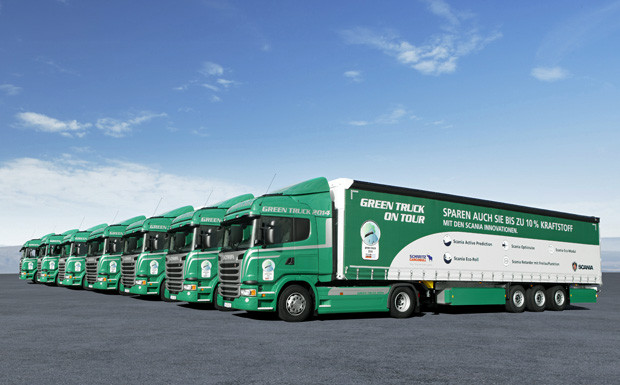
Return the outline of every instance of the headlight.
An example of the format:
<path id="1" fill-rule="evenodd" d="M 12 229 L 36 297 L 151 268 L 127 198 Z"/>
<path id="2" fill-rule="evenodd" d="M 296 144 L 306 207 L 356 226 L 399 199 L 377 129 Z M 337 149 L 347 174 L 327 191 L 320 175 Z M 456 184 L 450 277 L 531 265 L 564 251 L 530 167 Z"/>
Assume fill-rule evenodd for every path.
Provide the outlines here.
<path id="1" fill-rule="evenodd" d="M 188 284 L 187 285 L 183 285 L 183 289 L 188 291 L 195 290 L 196 290 L 196 285 Z"/>
<path id="2" fill-rule="evenodd" d="M 146 285 L 146 280 L 136 280 L 135 283 L 137 285 Z"/>
<path id="3" fill-rule="evenodd" d="M 99 282 L 106 282 L 106 277 L 98 277 L 97 280 Z"/>
<path id="4" fill-rule="evenodd" d="M 240 291 L 240 295 L 243 296 L 249 297 L 249 296 L 253 297 L 256 296 L 256 289 L 241 289 Z"/>

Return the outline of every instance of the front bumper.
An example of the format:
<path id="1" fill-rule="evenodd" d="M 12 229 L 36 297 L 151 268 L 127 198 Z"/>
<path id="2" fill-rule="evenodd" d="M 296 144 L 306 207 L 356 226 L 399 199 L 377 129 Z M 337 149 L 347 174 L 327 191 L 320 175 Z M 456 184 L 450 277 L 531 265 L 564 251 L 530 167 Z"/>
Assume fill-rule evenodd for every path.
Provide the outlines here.
<path id="1" fill-rule="evenodd" d="M 22 271 L 19 278 L 25 280 L 31 280 L 34 278 L 35 272 L 36 271 L 26 272 Z"/>
<path id="2" fill-rule="evenodd" d="M 39 281 L 43 283 L 53 283 L 55 280 L 58 271 L 49 272 L 45 272 L 45 271 L 41 273 Z"/>
<path id="3" fill-rule="evenodd" d="M 85 272 L 80 272 L 82 273 L 78 273 L 78 275 L 74 275 L 74 273 L 66 273 L 65 275 L 65 279 L 59 283 L 62 285 L 65 286 L 80 286 L 82 285 L 85 274 Z"/>
<path id="4" fill-rule="evenodd" d="M 224 300 L 220 295 L 218 298 L 218 305 L 224 308 L 249 311 L 275 311 L 276 307 L 276 296 L 274 292 L 261 292 L 259 291 L 255 297 L 247 297 L 243 296 L 230 300 Z M 251 287 L 247 287 L 249 289 L 256 289 Z M 246 290 L 246 287 L 241 288 Z"/>
<path id="5" fill-rule="evenodd" d="M 158 295 L 159 291 L 160 282 L 154 281 L 147 281 L 146 285 L 135 285 L 129 288 L 129 293 L 133 294 L 142 295 Z M 127 289 L 124 291 L 127 292 Z"/>
<path id="6" fill-rule="evenodd" d="M 115 277 L 109 277 L 102 275 L 97 276 L 97 280 L 93 285 L 93 289 L 102 290 L 116 290 L 120 277 L 120 275 L 119 275 Z"/>

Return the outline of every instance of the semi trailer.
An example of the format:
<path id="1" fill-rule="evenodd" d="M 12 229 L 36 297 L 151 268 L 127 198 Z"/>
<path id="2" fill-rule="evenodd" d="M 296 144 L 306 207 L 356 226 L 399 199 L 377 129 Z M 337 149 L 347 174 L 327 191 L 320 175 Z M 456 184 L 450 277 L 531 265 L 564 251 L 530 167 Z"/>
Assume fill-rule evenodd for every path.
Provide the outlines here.
<path id="1" fill-rule="evenodd" d="M 90 281 L 94 282 L 91 287 L 97 290 L 113 290 L 121 293 L 123 289 L 121 282 L 121 257 L 123 246 L 122 236 L 123 236 L 127 227 L 133 223 L 144 220 L 147 217 L 143 216 L 137 216 L 109 226 L 104 229 L 102 235 L 105 241 L 103 253 L 99 259 L 95 257 L 87 264 L 88 270 L 91 276 Z"/>
<path id="2" fill-rule="evenodd" d="M 173 220 L 178 216 L 194 211 L 193 206 L 186 206 L 134 223 L 128 227 L 123 237 L 124 245 L 123 254 L 121 258 L 121 267 L 123 290 L 127 294 L 150 295 L 158 295 L 163 301 L 169 298 L 165 284 L 165 257 L 169 246 L 168 231 Z"/>
<path id="3" fill-rule="evenodd" d="M 59 234 L 55 234 L 45 237 L 45 241 L 41 243 L 46 244 L 45 250 L 45 254 L 41 261 L 39 276 L 39 281 L 43 283 L 49 283 L 57 285 L 59 284 L 58 277 L 58 270 L 59 260 L 62 253 L 62 242 L 67 235 L 71 235 L 77 232 L 79 229 L 72 229 Z"/>
<path id="4" fill-rule="evenodd" d="M 166 286 L 170 294 L 170 299 L 180 301 L 196 303 L 209 303 L 216 304 L 215 298 L 218 285 L 218 264 L 217 259 L 221 244 L 222 233 L 220 224 L 227 210 L 237 203 L 255 198 L 252 194 L 246 194 L 228 200 L 181 215 L 173 220 L 169 231 L 170 243 L 166 257 Z"/>
<path id="5" fill-rule="evenodd" d="M 224 230 L 223 247 L 219 254 L 219 305 L 237 310 L 277 312 L 280 318 L 287 321 L 303 321 L 313 314 L 356 312 L 387 312 L 398 318 L 409 317 L 423 305 L 504 305 L 509 312 L 563 310 L 569 303 L 595 302 L 599 287 L 602 283 L 598 218 L 419 190 L 339 178 L 330 182 L 323 178 L 317 178 L 235 205 L 229 209 L 222 223 Z"/>
<path id="6" fill-rule="evenodd" d="M 20 279 L 27 280 L 34 280 L 37 270 L 37 259 L 39 251 L 39 247 L 41 244 L 41 239 L 32 239 L 24 243 L 24 244 L 20 250 L 21 253 L 19 269 L 20 273 Z"/>
<path id="7" fill-rule="evenodd" d="M 66 237 L 64 243 L 67 245 L 63 247 L 63 254 L 59 261 L 59 281 L 61 285 L 68 286 L 79 286 L 84 287 L 86 284 L 86 259 L 88 252 L 88 246 L 87 242 L 90 235 L 96 231 L 108 226 L 104 223 L 87 229 L 83 231 L 79 231 Z"/>

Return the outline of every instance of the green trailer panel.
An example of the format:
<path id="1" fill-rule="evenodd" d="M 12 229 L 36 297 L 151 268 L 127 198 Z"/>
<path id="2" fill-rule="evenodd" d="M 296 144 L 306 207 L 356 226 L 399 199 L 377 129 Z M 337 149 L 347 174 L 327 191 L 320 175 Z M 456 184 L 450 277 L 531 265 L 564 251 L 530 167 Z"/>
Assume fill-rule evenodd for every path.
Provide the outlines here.
<path id="1" fill-rule="evenodd" d="M 503 288 L 481 288 L 460 287 L 456 288 L 444 289 L 438 298 L 438 303 L 458 306 L 459 305 L 503 305 L 506 301 L 506 290 Z"/>
<path id="2" fill-rule="evenodd" d="M 570 288 L 570 303 L 597 303 L 597 293 L 596 289 L 586 288 Z"/>

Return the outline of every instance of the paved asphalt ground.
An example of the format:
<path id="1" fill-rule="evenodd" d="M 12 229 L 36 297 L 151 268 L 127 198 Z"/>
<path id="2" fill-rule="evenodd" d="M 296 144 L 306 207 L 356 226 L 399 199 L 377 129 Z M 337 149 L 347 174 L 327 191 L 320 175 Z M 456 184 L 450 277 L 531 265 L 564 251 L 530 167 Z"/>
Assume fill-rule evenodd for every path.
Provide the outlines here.
<path id="1" fill-rule="evenodd" d="M 0 275 L 0 339 L 1 343 L 0 384 L 136 384 L 143 385 L 177 383 L 270 384 L 277 383 L 300 384 L 432 383 L 519 384 L 549 383 L 608 384 L 620 382 L 620 273 L 603 274 L 604 286 L 598 303 L 572 307 L 562 312 L 508 314 L 500 307 L 445 308 L 408 319 L 393 319 L 384 314 L 363 314 L 323 317 L 299 324 L 282 322 L 270 315 L 251 316 L 243 312 L 220 312 L 207 308 L 195 308 L 182 303 L 163 303 L 155 300 L 34 284 L 19 280 L 16 275 Z"/>

